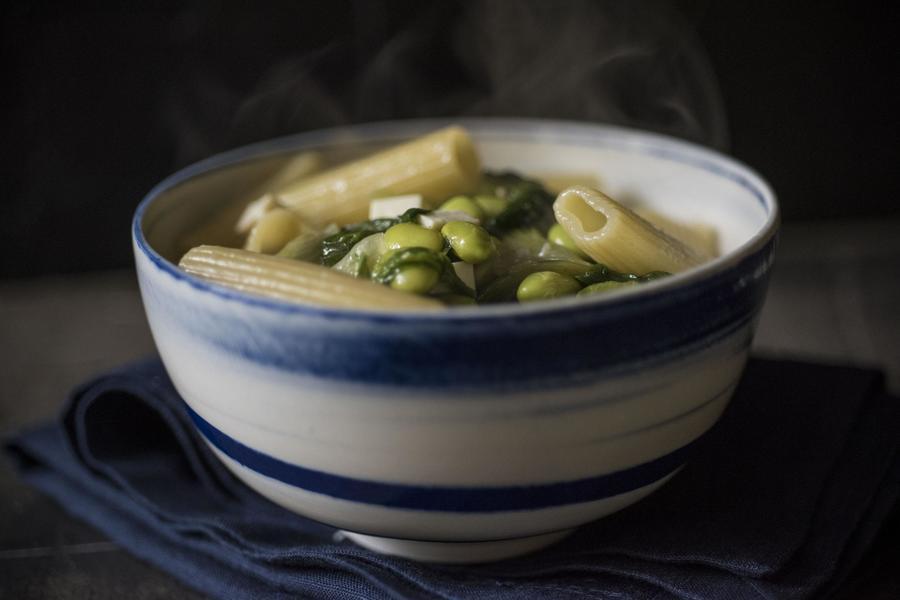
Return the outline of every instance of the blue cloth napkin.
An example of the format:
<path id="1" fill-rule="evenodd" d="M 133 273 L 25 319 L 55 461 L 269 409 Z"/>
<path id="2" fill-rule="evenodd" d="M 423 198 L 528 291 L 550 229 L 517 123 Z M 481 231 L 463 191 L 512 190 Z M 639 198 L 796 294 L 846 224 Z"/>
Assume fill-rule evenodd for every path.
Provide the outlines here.
<path id="1" fill-rule="evenodd" d="M 195 433 L 181 401 L 157 359 L 133 365 L 88 382 L 73 392 L 60 421 L 26 433 L 6 444 L 24 479 L 56 499 L 65 510 L 97 527 L 129 551 L 210 596 L 223 598 L 302 597 L 325 598 L 730 598 L 802 598 L 825 595 L 845 577 L 865 551 L 900 495 L 900 402 L 884 392 L 882 377 L 875 371 L 756 359 L 751 361 L 733 401 L 720 423 L 701 441 L 694 460 L 664 488 L 639 504 L 585 527 L 557 545 L 528 556 L 485 565 L 447 566 L 424 564 L 380 555 L 333 538 L 333 530 L 285 511 L 256 495 L 225 471 Z"/>

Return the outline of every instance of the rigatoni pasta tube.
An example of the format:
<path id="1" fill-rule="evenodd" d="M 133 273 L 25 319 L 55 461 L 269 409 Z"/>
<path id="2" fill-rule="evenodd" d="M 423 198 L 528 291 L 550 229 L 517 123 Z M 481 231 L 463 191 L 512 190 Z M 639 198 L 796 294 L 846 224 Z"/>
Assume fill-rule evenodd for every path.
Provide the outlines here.
<path id="1" fill-rule="evenodd" d="M 554 211 L 556 218 L 579 248 L 594 260 L 618 271 L 639 274 L 655 271 L 680 272 L 711 258 L 663 232 L 630 210 L 598 191 L 582 186 L 576 186 L 563 191 L 554 203 Z"/>
<path id="2" fill-rule="evenodd" d="M 244 237 L 265 214 L 278 206 L 273 195 L 264 195 L 268 192 L 276 192 L 289 183 L 313 173 L 321 167 L 321 156 L 316 152 L 303 152 L 282 160 L 282 166 L 261 183 L 255 186 L 247 193 L 233 199 L 219 198 L 222 203 L 211 219 L 199 227 L 188 231 L 179 242 L 178 246 L 181 251 L 203 244 L 213 244 L 233 246 L 241 246 Z"/>
<path id="3" fill-rule="evenodd" d="M 309 304 L 345 308 L 390 311 L 437 310 L 443 307 L 440 301 L 397 291 L 365 279 L 357 279 L 324 266 L 237 249 L 214 246 L 199 246 L 188 251 L 179 263 L 185 271 L 200 278 L 235 289 L 267 297 Z"/>
<path id="4" fill-rule="evenodd" d="M 322 159 L 320 153 L 311 151 L 294 155 L 285 162 L 276 173 L 257 186 L 248 196 L 252 201 L 247 204 L 234 226 L 236 233 L 246 234 L 269 212 L 280 207 L 275 196 L 288 186 L 295 185 L 297 181 L 319 170 L 322 165 Z"/>
<path id="5" fill-rule="evenodd" d="M 263 215 L 250 231 L 243 249 L 266 254 L 274 254 L 278 252 L 289 242 L 303 232 L 304 226 L 299 216 L 292 211 L 282 208 L 274 208 Z"/>
<path id="6" fill-rule="evenodd" d="M 322 157 L 318 152 L 308 151 L 294 155 L 286 161 L 273 176 L 259 185 L 251 197 L 256 198 L 268 193 L 277 194 L 295 184 L 300 180 L 309 176 L 322 168 L 323 164 Z"/>
<path id="7" fill-rule="evenodd" d="M 367 219 L 369 202 L 373 197 L 420 193 L 428 209 L 448 195 L 474 190 L 480 176 L 479 161 L 471 139 L 461 127 L 449 127 L 354 162 L 318 174 L 282 190 L 278 199 L 280 204 L 297 212 L 308 224 L 321 225 L 333 222 L 342 225 Z"/>

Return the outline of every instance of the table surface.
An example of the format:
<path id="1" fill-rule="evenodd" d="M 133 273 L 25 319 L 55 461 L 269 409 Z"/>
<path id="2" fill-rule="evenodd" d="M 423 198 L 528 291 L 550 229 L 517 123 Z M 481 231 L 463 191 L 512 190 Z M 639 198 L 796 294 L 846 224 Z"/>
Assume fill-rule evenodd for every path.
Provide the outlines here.
<path id="1" fill-rule="evenodd" d="M 900 218 L 875 221 L 788 224 L 782 230 L 772 282 L 754 345 L 755 355 L 879 367 L 887 373 L 889 390 L 900 393 Z M 4 433 L 56 415 L 68 390 L 93 374 L 154 352 L 133 272 L 127 270 L 0 282 L 0 350 L 4 367 L 0 375 L 0 432 Z M 203 597 L 120 549 L 100 533 L 65 514 L 56 504 L 19 482 L 7 461 L 0 459 L 0 598 L 199 598 Z M 900 585 L 900 510 L 895 509 L 873 548 L 838 594 L 838 598 L 899 598 Z"/>

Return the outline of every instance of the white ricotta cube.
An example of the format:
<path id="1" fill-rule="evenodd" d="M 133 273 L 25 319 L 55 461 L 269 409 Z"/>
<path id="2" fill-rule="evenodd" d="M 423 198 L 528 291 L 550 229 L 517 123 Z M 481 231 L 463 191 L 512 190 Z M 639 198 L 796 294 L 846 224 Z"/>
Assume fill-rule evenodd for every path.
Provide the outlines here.
<path id="1" fill-rule="evenodd" d="M 407 210 L 411 208 L 422 208 L 423 200 L 421 194 L 410 194 L 397 196 L 381 198 L 372 200 L 369 205 L 369 219 L 388 218 L 392 218 L 400 216 Z"/>
<path id="2" fill-rule="evenodd" d="M 470 289 L 475 290 L 476 286 L 474 270 L 474 265 L 462 261 L 461 261 L 451 263 L 453 268 L 457 275 Z"/>

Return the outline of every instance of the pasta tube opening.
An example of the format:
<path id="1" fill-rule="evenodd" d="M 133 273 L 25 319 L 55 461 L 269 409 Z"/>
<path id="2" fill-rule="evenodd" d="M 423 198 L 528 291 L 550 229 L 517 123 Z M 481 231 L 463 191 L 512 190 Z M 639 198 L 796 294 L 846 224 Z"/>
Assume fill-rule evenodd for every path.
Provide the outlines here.
<path id="1" fill-rule="evenodd" d="M 602 210 L 602 206 L 596 210 L 586 203 L 580 195 L 573 193 L 559 196 L 560 210 L 567 211 L 586 235 L 600 232 L 607 225 L 608 219 L 606 215 Z"/>
<path id="2" fill-rule="evenodd" d="M 710 257 L 661 231 L 629 209 L 600 192 L 583 186 L 576 186 L 562 191 L 554 204 L 554 213 L 558 221 L 581 250 L 596 261 L 618 271 L 636 273 L 646 273 L 654 271 L 680 272 L 699 264 Z"/>

